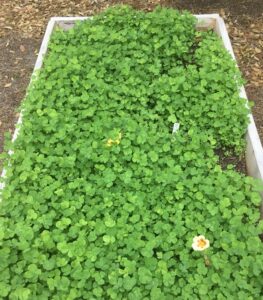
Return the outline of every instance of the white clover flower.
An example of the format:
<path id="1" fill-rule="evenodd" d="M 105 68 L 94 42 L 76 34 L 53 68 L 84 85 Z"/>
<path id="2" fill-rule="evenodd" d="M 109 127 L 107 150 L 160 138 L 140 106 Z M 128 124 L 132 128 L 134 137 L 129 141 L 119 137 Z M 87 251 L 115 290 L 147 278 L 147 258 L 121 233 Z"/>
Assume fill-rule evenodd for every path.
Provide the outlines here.
<path id="1" fill-rule="evenodd" d="M 202 235 L 198 236 L 197 236 L 193 238 L 193 241 L 192 246 L 193 250 L 198 251 L 202 251 L 208 248 L 209 248 L 210 244 L 209 240 L 207 239 Z"/>

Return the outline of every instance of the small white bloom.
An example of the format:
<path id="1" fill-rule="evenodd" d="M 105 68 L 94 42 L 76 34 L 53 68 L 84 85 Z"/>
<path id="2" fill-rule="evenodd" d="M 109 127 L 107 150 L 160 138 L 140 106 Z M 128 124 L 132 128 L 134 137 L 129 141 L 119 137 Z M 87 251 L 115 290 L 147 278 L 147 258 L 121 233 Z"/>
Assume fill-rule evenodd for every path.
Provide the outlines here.
<path id="1" fill-rule="evenodd" d="M 193 238 L 193 241 L 192 246 L 193 250 L 198 251 L 202 251 L 208 248 L 209 248 L 210 244 L 209 240 L 207 239 L 202 235 L 198 236 L 197 236 Z"/>

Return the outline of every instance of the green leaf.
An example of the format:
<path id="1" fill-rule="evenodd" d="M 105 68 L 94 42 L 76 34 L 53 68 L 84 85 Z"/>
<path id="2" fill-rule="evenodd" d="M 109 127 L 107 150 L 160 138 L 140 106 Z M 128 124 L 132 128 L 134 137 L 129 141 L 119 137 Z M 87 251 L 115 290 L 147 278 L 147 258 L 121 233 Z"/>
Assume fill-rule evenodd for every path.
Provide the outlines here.
<path id="1" fill-rule="evenodd" d="M 116 224 L 116 223 L 112 218 L 108 217 L 107 219 L 106 217 L 105 224 L 106 226 L 110 228 L 114 227 Z"/>
<path id="2" fill-rule="evenodd" d="M 156 162 L 158 159 L 158 154 L 156 152 L 152 151 L 150 151 L 149 154 L 149 156 L 152 161 L 152 162 Z"/>
<path id="3" fill-rule="evenodd" d="M 124 278 L 123 281 L 123 286 L 125 290 L 129 291 L 133 289 L 133 288 L 136 284 L 136 279 L 133 277 L 128 276 Z"/>
<path id="4" fill-rule="evenodd" d="M 153 287 L 151 291 L 150 297 L 151 295 L 151 300 L 157 300 L 161 299 L 161 298 L 163 295 L 160 288 L 154 287 Z"/>
<path id="5" fill-rule="evenodd" d="M 143 284 L 147 284 L 151 282 L 152 278 L 152 274 L 150 270 L 144 267 L 140 267 L 138 270 L 139 281 Z"/>
<path id="6" fill-rule="evenodd" d="M 11 289 L 11 287 L 7 284 L 3 282 L 0 282 L 0 295 L 2 298 L 7 297 Z"/>
<path id="7" fill-rule="evenodd" d="M 29 298 L 31 293 L 30 289 L 21 287 L 18 287 L 10 294 L 10 298 L 13 299 L 22 300 L 26 300 L 31 299 Z"/>

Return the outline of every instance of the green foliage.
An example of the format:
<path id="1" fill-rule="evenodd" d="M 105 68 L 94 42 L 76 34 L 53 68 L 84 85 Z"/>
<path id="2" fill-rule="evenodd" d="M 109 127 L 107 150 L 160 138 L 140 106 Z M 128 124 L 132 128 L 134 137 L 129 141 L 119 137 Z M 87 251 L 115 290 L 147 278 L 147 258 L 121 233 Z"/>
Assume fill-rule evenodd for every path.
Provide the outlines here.
<path id="1" fill-rule="evenodd" d="M 139 12 L 127 7 L 116 7 L 78 25 L 66 32 L 58 30 L 52 37 L 44 67 L 33 82 L 23 105 L 24 117 L 19 136 L 14 144 L 15 153 L 11 156 L 0 208 L 0 295 L 1 299 L 157 299 L 261 299 L 263 264 L 263 247 L 257 235 L 262 232 L 263 223 L 259 221 L 259 198 L 257 182 L 232 170 L 222 170 L 214 152 L 216 148 L 234 149 L 238 152 L 243 150 L 243 138 L 247 124 L 247 109 L 238 95 L 238 88 L 241 83 L 240 76 L 233 62 L 216 37 L 210 32 L 199 33 L 195 31 L 195 19 L 189 14 L 160 8 L 150 13 Z M 202 256 L 191 249 L 192 238 L 203 233 L 210 241 L 211 246 L 208 251 L 210 266 L 206 265 Z M 179 131 L 172 135 L 173 122 L 181 123 Z"/>

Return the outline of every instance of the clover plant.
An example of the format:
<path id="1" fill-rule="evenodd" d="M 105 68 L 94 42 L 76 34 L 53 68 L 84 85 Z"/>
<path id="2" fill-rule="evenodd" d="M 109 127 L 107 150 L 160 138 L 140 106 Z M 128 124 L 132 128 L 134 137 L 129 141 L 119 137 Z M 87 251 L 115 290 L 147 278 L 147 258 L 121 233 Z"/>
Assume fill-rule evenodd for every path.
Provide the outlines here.
<path id="1" fill-rule="evenodd" d="M 225 170 L 221 169 L 215 149 L 231 150 L 240 153 L 244 150 L 244 136 L 248 121 L 248 109 L 238 93 L 242 80 L 236 66 L 218 38 L 211 32 L 199 32 L 195 30 L 196 20 L 190 13 L 163 8 L 147 13 L 122 6 L 109 9 L 91 19 L 81 22 L 68 31 L 57 30 L 52 36 L 43 67 L 32 83 L 23 104 L 23 123 L 18 137 L 14 143 L 14 153 L 9 157 L 0 211 L 0 299 L 23 300 L 123 299 L 137 300 L 142 299 L 220 299 L 262 299 L 263 247 L 259 237 L 263 227 L 259 219 L 260 187 L 254 179 L 234 171 L 230 166 Z M 193 236 L 204 235 L 210 242 L 205 258 L 191 247 Z M 181 124 L 177 133 L 171 133 L 175 122 Z"/>

